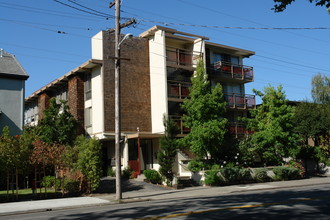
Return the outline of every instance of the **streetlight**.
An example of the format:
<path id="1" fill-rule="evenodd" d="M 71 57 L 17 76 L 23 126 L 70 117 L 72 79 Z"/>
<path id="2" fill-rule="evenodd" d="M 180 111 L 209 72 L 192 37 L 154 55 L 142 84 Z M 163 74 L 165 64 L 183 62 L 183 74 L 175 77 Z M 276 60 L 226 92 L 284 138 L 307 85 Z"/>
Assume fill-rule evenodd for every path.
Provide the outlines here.
<path id="1" fill-rule="evenodd" d="M 120 47 L 123 42 L 127 39 L 133 37 L 133 35 L 129 33 L 125 35 L 123 39 L 119 42 L 119 34 L 120 36 L 119 29 L 116 33 L 115 44 L 115 147 L 116 169 L 116 199 L 118 200 L 122 199 L 121 180 L 121 157 L 120 152 L 121 134 L 121 130 L 120 123 L 121 125 L 120 103 Z"/>

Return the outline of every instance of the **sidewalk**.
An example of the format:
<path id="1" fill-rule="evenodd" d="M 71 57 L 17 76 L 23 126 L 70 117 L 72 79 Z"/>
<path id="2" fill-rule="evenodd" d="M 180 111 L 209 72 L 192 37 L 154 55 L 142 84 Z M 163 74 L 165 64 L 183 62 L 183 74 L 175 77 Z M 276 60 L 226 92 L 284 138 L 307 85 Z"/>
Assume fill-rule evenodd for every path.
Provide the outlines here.
<path id="1" fill-rule="evenodd" d="M 286 181 L 259 183 L 241 185 L 237 185 L 221 187 L 204 187 L 202 186 L 185 188 L 185 189 L 176 190 L 160 186 L 155 186 L 147 183 L 130 180 L 123 189 L 123 198 L 121 203 L 157 200 L 164 200 L 195 197 L 219 196 L 227 194 L 234 193 L 257 190 L 277 189 L 294 187 L 298 187 L 318 185 L 330 183 L 330 177 L 314 177 L 309 179 Z M 92 206 L 116 204 L 117 202 L 115 197 L 115 193 L 106 194 L 102 193 L 98 193 L 88 197 L 65 198 L 44 200 L 22 202 L 6 203 L 0 204 L 0 217 L 3 216 L 19 213 L 36 212 L 65 209 L 77 207 Z"/>

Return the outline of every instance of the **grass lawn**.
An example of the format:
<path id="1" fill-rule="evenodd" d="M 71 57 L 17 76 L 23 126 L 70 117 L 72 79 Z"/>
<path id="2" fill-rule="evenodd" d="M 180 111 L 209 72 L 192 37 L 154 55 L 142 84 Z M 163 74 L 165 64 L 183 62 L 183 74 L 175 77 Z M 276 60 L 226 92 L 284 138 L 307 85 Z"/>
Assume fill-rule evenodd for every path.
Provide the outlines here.
<path id="1" fill-rule="evenodd" d="M 43 188 L 42 187 L 40 192 L 40 188 L 38 189 L 37 189 L 35 194 L 33 196 L 32 190 L 30 189 L 22 189 L 18 190 L 18 195 L 16 195 L 16 190 L 14 190 L 14 194 L 12 190 L 10 190 L 7 195 L 7 191 L 5 190 L 0 191 L 0 203 L 7 202 L 24 201 L 35 200 L 44 199 L 59 198 L 63 196 L 61 192 L 55 192 L 55 190 L 51 188 L 47 189 L 47 191 L 45 194 L 45 189 Z"/>
<path id="2" fill-rule="evenodd" d="M 18 194 L 21 195 L 23 195 L 32 194 L 32 190 L 30 188 L 28 189 L 22 189 L 18 190 Z M 55 193 L 55 189 L 51 188 L 47 188 L 47 193 Z M 2 190 L 1 192 L 0 190 L 0 195 L 5 195 L 7 194 L 7 190 Z M 41 187 L 41 193 L 45 193 L 45 189 Z M 9 189 L 8 194 L 13 194 L 13 191 Z M 37 189 L 36 193 L 40 194 L 40 188 L 38 189 Z M 14 190 L 14 195 L 15 193 L 16 195 L 16 190 Z"/>

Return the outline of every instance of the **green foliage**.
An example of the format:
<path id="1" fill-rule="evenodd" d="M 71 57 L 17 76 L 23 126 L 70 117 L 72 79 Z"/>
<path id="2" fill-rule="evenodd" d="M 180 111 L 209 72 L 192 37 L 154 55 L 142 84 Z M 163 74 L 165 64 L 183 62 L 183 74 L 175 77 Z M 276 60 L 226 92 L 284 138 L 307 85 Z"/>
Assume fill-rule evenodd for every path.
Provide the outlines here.
<path id="1" fill-rule="evenodd" d="M 250 169 L 241 168 L 239 171 L 239 179 L 241 183 L 248 183 L 253 182 L 253 179 L 252 174 Z"/>
<path id="2" fill-rule="evenodd" d="M 227 131 L 226 125 L 228 120 L 225 118 L 226 104 L 223 96 L 221 84 L 217 84 L 213 89 L 210 83 L 207 79 L 207 75 L 206 75 L 203 62 L 199 60 L 196 71 L 196 74 L 191 78 L 192 86 L 190 89 L 190 98 L 185 100 L 182 106 L 183 110 L 187 113 L 183 116 L 184 126 L 191 129 L 190 133 L 182 139 L 183 145 L 186 146 L 190 146 L 190 150 L 197 155 L 199 159 L 211 158 L 212 159 L 218 158 L 221 153 L 221 146 L 223 145 L 225 138 L 224 138 Z"/>
<path id="3" fill-rule="evenodd" d="M 300 161 L 290 160 L 288 164 L 286 165 L 289 167 L 293 168 L 298 169 L 299 176 L 302 178 L 303 177 L 305 177 L 306 171 L 304 166 L 303 165 L 302 161 L 298 160 Z"/>
<path id="4" fill-rule="evenodd" d="M 115 170 L 112 168 L 114 167 L 108 166 L 107 171 L 107 176 L 115 177 Z"/>
<path id="5" fill-rule="evenodd" d="M 79 136 L 76 141 L 76 145 L 77 145 L 79 149 L 78 158 L 77 164 L 80 171 L 83 173 L 87 180 L 89 184 L 88 191 L 90 192 L 96 190 L 96 189 L 99 185 L 102 172 L 101 165 L 102 167 L 102 161 L 101 142 L 93 138 L 86 138 L 82 136 Z"/>
<path id="6" fill-rule="evenodd" d="M 42 140 L 47 143 L 58 143 L 66 145 L 72 145 L 76 137 L 76 130 L 77 122 L 74 118 L 69 111 L 69 108 L 64 100 L 60 104 L 56 103 L 56 99 L 51 97 L 50 102 L 50 106 L 44 112 L 44 117 L 40 121 L 38 128 L 39 135 Z"/>
<path id="7" fill-rule="evenodd" d="M 281 12 L 285 10 L 287 6 L 296 1 L 294 0 L 273 0 L 276 4 L 274 6 L 273 10 L 276 12 Z M 325 7 L 330 8 L 330 0 L 309 0 L 309 2 L 314 3 L 315 3 L 316 6 L 327 6 Z M 329 12 L 329 9 L 328 10 Z"/>
<path id="8" fill-rule="evenodd" d="M 227 167 L 220 169 L 220 172 L 221 174 L 224 178 L 227 183 L 232 183 L 230 184 L 238 183 L 240 180 L 240 168 L 230 167 Z"/>
<path id="9" fill-rule="evenodd" d="M 71 194 L 75 195 L 79 193 L 80 189 L 79 188 L 80 182 L 76 180 L 67 178 L 64 178 L 63 181 L 63 188 L 62 188 L 64 192 L 64 193 Z"/>
<path id="10" fill-rule="evenodd" d="M 257 161 L 258 163 L 258 156 L 257 152 L 258 149 L 256 145 L 250 140 L 252 139 L 250 135 L 246 137 L 241 139 L 238 145 L 239 157 L 239 162 L 242 166 L 246 167 L 247 166 L 254 166 Z"/>
<path id="11" fill-rule="evenodd" d="M 294 132 L 294 124 L 293 120 L 295 116 L 293 107 L 288 105 L 282 86 L 280 86 L 276 89 L 270 86 L 264 88 L 264 92 L 259 91 L 255 91 L 256 94 L 262 98 L 262 105 L 254 111 L 251 111 L 251 118 L 242 119 L 247 122 L 247 127 L 256 133 L 251 134 L 251 143 L 253 152 L 249 152 L 258 156 L 263 164 L 272 165 L 277 165 L 283 163 L 283 158 L 292 156 L 293 157 L 296 151 L 300 139 L 299 135 Z"/>
<path id="12" fill-rule="evenodd" d="M 126 180 L 130 179 L 132 175 L 133 171 L 130 167 L 125 167 L 121 172 L 121 177 Z"/>
<path id="13" fill-rule="evenodd" d="M 61 181 L 60 179 L 56 179 L 55 176 L 47 176 L 43 177 L 41 184 L 44 187 L 50 188 L 54 188 L 58 189 L 61 188 Z"/>
<path id="14" fill-rule="evenodd" d="M 197 160 L 191 160 L 188 165 L 188 169 L 192 172 L 198 172 L 204 169 L 202 168 L 205 168 L 205 164 L 201 161 Z"/>
<path id="15" fill-rule="evenodd" d="M 165 136 L 163 136 L 160 140 L 160 149 L 157 156 L 158 161 L 160 166 L 159 171 L 162 176 L 164 176 L 170 183 L 173 179 L 173 173 L 172 169 L 174 161 L 175 161 L 175 157 L 177 153 L 178 146 L 178 142 L 175 136 L 178 133 L 179 129 L 176 124 L 171 118 L 166 118 L 164 115 L 163 121 L 165 129 Z"/>
<path id="16" fill-rule="evenodd" d="M 5 126 L 3 129 L 2 134 L 0 137 L 0 170 L 4 171 L 8 171 L 13 169 L 22 170 L 26 169 L 26 168 L 28 164 L 27 162 L 29 157 L 30 151 L 30 149 L 25 145 L 21 144 L 20 137 L 19 135 L 14 136 L 10 136 L 10 134 L 9 127 Z"/>
<path id="17" fill-rule="evenodd" d="M 267 169 L 265 168 L 258 168 L 254 170 L 254 178 L 256 182 L 266 182 L 270 180 L 270 178 L 267 173 Z"/>
<path id="18" fill-rule="evenodd" d="M 300 178 L 299 170 L 295 168 L 288 167 L 282 166 L 278 166 L 280 167 L 274 167 L 273 169 L 274 175 L 275 173 L 274 179 L 277 180 L 289 180 L 296 179 Z"/>
<path id="19" fill-rule="evenodd" d="M 326 104 L 330 102 L 330 77 L 328 77 L 319 73 L 312 78 L 312 87 L 311 94 L 313 99 L 315 103 Z"/>
<path id="20" fill-rule="evenodd" d="M 221 182 L 223 182 L 222 178 L 219 174 L 219 170 L 210 170 L 205 172 L 205 181 L 204 179 L 205 184 L 211 186 L 215 186 L 220 185 Z"/>
<path id="21" fill-rule="evenodd" d="M 160 184 L 162 183 L 162 179 L 160 174 L 155 170 L 145 170 L 143 173 L 147 180 L 149 180 L 151 183 L 156 184 Z"/>

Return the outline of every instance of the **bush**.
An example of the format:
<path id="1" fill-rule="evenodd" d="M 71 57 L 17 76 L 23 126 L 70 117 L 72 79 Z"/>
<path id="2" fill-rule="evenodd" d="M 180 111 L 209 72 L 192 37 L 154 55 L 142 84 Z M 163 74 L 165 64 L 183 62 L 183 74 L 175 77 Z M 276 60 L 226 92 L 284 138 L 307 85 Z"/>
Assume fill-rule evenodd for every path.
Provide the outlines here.
<path id="1" fill-rule="evenodd" d="M 79 188 L 80 182 L 76 180 L 70 179 L 63 179 L 63 191 L 68 194 L 78 194 L 80 190 Z"/>
<path id="2" fill-rule="evenodd" d="M 223 177 L 228 184 L 231 184 L 238 183 L 240 179 L 240 171 L 239 173 L 240 169 L 238 168 L 230 167 L 226 167 L 221 169 L 220 168 L 220 172 Z"/>
<path id="3" fill-rule="evenodd" d="M 304 177 L 305 177 L 306 170 L 304 166 L 303 165 L 302 161 L 298 161 L 290 160 L 288 164 L 288 167 L 294 168 L 298 169 L 299 175 L 301 178 Z"/>
<path id="4" fill-rule="evenodd" d="M 121 178 L 127 180 L 131 178 L 133 173 L 133 170 L 129 167 L 125 167 L 121 172 Z"/>
<path id="5" fill-rule="evenodd" d="M 274 179 L 277 180 L 285 180 L 298 179 L 300 177 L 299 170 L 295 168 L 281 166 L 273 168 L 273 171 L 275 175 Z"/>
<path id="6" fill-rule="evenodd" d="M 115 171 L 110 165 L 107 169 L 107 176 L 114 177 L 115 177 Z"/>
<path id="7" fill-rule="evenodd" d="M 267 173 L 267 169 L 265 168 L 257 168 L 256 170 L 255 168 L 254 174 L 254 178 L 256 182 L 266 182 L 270 180 L 270 178 Z"/>
<path id="8" fill-rule="evenodd" d="M 201 161 L 195 160 L 191 160 L 193 161 L 190 161 L 188 165 L 188 169 L 192 172 L 198 172 L 202 170 L 203 170 L 204 166 L 204 163 Z"/>
<path id="9" fill-rule="evenodd" d="M 205 172 L 205 184 L 208 185 L 212 186 L 216 186 L 221 184 L 222 180 L 221 176 L 219 175 L 219 171 L 217 170 L 210 170 Z"/>
<path id="10" fill-rule="evenodd" d="M 252 178 L 251 170 L 249 169 L 243 169 L 245 168 L 239 170 L 239 178 L 241 183 L 249 183 L 253 181 L 253 176 Z"/>
<path id="11" fill-rule="evenodd" d="M 147 180 L 149 180 L 151 183 L 156 184 L 161 184 L 162 180 L 161 175 L 155 170 L 146 170 L 145 169 L 144 174 Z"/>
<path id="12" fill-rule="evenodd" d="M 61 186 L 61 181 L 60 179 L 56 179 L 55 176 L 47 176 L 43 177 L 41 184 L 43 187 L 50 188 L 54 188 L 59 189 Z"/>

